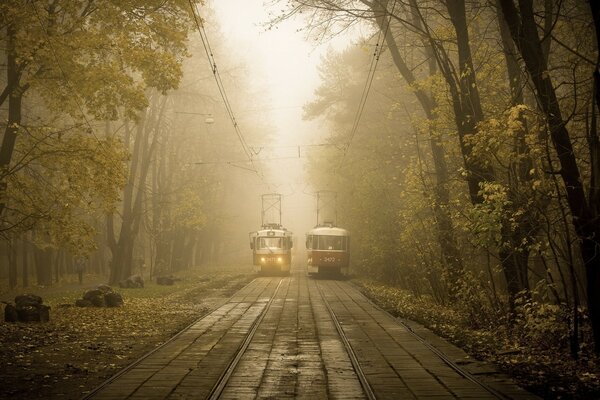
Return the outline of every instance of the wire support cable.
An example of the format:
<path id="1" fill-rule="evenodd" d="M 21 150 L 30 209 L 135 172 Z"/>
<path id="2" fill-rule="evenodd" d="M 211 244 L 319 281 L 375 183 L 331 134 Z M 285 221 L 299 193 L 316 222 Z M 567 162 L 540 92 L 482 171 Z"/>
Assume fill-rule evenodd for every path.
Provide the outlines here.
<path id="1" fill-rule="evenodd" d="M 379 30 L 374 52 L 371 61 L 359 103 L 355 117 L 353 122 L 348 141 L 344 147 L 340 162 L 336 170 L 339 170 L 343 166 L 345 158 L 348 152 L 359 127 L 366 104 L 373 82 L 380 57 L 391 23 L 393 12 L 394 12 L 397 0 L 394 0 L 385 29 Z"/>
<path id="2" fill-rule="evenodd" d="M 247 143 L 234 114 L 232 106 L 224 86 L 209 39 L 203 24 L 199 16 L 195 5 L 192 0 L 188 0 L 192 12 L 193 18 L 199 34 L 203 47 L 210 65 L 213 76 L 228 116 L 233 126 L 234 130 L 243 150 L 245 155 L 259 177 L 264 181 L 264 178 L 255 165 L 250 147 Z"/>

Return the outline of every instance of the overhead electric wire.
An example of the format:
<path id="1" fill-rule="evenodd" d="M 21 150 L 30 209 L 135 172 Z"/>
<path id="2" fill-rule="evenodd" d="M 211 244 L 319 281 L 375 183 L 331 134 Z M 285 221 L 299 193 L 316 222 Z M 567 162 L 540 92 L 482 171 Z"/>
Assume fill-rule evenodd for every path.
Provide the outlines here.
<path id="1" fill-rule="evenodd" d="M 188 0 L 189 2 L 193 17 L 202 42 L 203 47 L 209 62 L 213 75 L 228 115 L 233 125 L 237 137 L 248 160 L 252 165 L 256 174 L 264 181 L 264 178 L 261 173 L 257 170 L 252 157 L 252 153 L 242 133 L 236 118 L 220 75 L 214 55 L 205 29 L 203 24 L 199 19 L 195 5 L 192 0 Z"/>
<path id="2" fill-rule="evenodd" d="M 328 147 L 332 146 L 337 148 L 338 150 L 341 149 L 339 145 L 334 143 L 318 143 L 316 144 L 311 144 L 289 145 L 271 145 L 251 146 L 249 147 L 254 155 L 259 155 L 263 149 L 297 149 L 299 155 L 302 148 L 321 147 Z"/>
<path id="3" fill-rule="evenodd" d="M 336 170 L 339 170 L 342 166 L 349 149 L 356 134 L 361 120 L 369 93 L 371 89 L 379 59 L 390 27 L 393 13 L 394 12 L 397 0 L 394 0 L 390 13 L 387 25 L 384 30 L 379 30 L 374 53 L 370 63 L 366 81 L 363 89 L 357 110 L 350 133 L 348 141 L 345 147 L 339 164 Z M 381 44 L 379 43 L 381 39 Z"/>
<path id="4" fill-rule="evenodd" d="M 250 162 L 247 160 L 236 160 L 232 161 L 200 161 L 192 163 L 198 165 L 208 165 L 223 164 L 232 165 L 235 163 L 245 163 Z M 262 158 L 254 159 L 254 161 L 260 161 L 258 162 L 268 161 L 285 160 L 292 159 L 305 158 L 301 156 L 284 156 L 282 157 Z"/>

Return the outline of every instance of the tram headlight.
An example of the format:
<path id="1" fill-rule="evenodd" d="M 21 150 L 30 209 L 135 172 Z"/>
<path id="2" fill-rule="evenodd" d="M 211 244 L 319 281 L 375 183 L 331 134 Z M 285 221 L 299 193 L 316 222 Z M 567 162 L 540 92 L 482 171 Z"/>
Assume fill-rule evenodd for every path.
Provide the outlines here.
<path id="1" fill-rule="evenodd" d="M 278 262 L 282 262 L 282 257 L 278 257 L 277 260 Z"/>
<path id="2" fill-rule="evenodd" d="M 265 257 L 261 257 L 260 260 L 261 262 L 265 262 Z"/>

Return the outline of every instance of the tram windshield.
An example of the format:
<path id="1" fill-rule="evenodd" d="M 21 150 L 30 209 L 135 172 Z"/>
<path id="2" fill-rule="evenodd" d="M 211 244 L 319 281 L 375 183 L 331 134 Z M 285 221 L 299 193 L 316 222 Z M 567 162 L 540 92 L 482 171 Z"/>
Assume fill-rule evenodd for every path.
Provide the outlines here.
<path id="1" fill-rule="evenodd" d="M 325 250 L 347 250 L 347 237 L 343 236 L 323 235 L 309 235 L 307 242 L 308 247 L 312 249 Z"/>
<path id="2" fill-rule="evenodd" d="M 282 237 L 259 237 L 257 241 L 257 249 L 272 249 L 276 248 L 278 249 L 283 248 L 283 242 Z"/>

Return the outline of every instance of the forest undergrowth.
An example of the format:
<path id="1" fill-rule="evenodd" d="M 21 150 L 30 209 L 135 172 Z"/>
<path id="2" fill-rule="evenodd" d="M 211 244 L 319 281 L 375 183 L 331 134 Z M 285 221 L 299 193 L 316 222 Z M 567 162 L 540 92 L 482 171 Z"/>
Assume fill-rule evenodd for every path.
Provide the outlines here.
<path id="1" fill-rule="evenodd" d="M 582 335 L 581 349 L 577 361 L 570 355 L 567 341 L 568 334 L 560 310 L 532 301 L 523 301 L 518 305 L 511 323 L 505 318 L 490 320 L 476 328 L 471 327 L 461 307 L 441 306 L 428 296 L 416 296 L 408 291 L 370 280 L 358 279 L 355 282 L 366 296 L 394 316 L 408 319 L 420 323 L 435 333 L 461 348 L 476 359 L 494 364 L 498 369 L 514 378 L 520 386 L 546 399 L 600 399 L 600 360 L 593 355 L 591 346 L 586 340 L 587 335 Z M 590 329 L 586 320 L 583 320 L 582 333 Z"/>
<path id="2" fill-rule="evenodd" d="M 217 304 L 230 296 L 250 281 L 254 276 L 241 270 L 228 269 L 206 273 L 186 273 L 173 286 L 160 286 L 153 282 L 147 283 L 144 288 L 130 289 L 114 288 L 124 297 L 124 306 L 115 308 L 87 308 L 73 307 L 74 303 L 90 285 L 79 286 L 69 280 L 46 288 L 36 287 L 1 293 L 0 298 L 5 300 L 22 293 L 34 293 L 42 297 L 45 304 L 50 305 L 50 323 L 12 323 L 0 322 L 0 369 L 0 398 L 27 399 L 79 399 L 123 368 L 163 343 L 182 329 L 205 314 Z M 89 276 L 85 281 L 92 281 Z"/>

